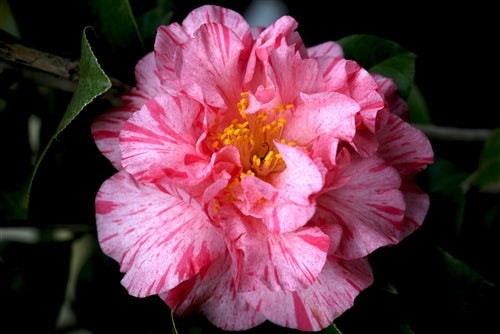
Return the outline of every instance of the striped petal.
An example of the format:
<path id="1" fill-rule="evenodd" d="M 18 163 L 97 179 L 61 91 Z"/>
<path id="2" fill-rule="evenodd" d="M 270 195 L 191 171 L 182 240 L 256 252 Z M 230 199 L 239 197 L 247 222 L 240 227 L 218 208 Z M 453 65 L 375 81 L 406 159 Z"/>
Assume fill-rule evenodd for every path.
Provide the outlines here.
<path id="1" fill-rule="evenodd" d="M 141 182 L 155 182 L 163 178 L 168 177 L 170 181 L 185 184 L 197 184 L 206 177 L 210 171 L 209 166 L 209 158 L 197 151 L 197 141 L 204 135 L 203 128 L 204 108 L 196 101 L 183 97 L 176 97 L 166 94 L 162 94 L 151 100 L 139 111 L 130 118 L 123 127 L 120 137 L 120 146 L 122 154 L 122 163 L 125 169 Z"/>
<path id="2" fill-rule="evenodd" d="M 91 131 L 97 146 L 101 152 L 111 163 L 118 171 L 122 168 L 121 161 L 121 152 L 119 148 L 119 136 L 122 128 L 126 121 L 150 99 L 157 94 L 160 86 L 160 78 L 157 69 L 153 53 L 150 53 L 140 60 L 135 68 L 136 82 L 137 86 L 132 89 L 130 93 L 122 97 L 125 105 L 111 109 L 96 118 L 91 127 Z"/>
<path id="3" fill-rule="evenodd" d="M 157 94 L 161 88 L 161 84 L 162 78 L 158 69 L 155 54 L 151 52 L 137 62 L 135 69 L 136 86 L 132 88 L 131 92 L 123 97 L 124 101 L 129 105 L 136 107 L 138 109 L 142 107 L 146 102 Z"/>
<path id="4" fill-rule="evenodd" d="M 315 212 L 315 204 L 310 197 L 321 190 L 324 184 L 324 179 L 320 162 L 311 160 L 306 151 L 302 149 L 277 142 L 274 142 L 287 166 L 282 172 L 272 174 L 265 180 L 252 176 L 248 176 L 242 179 L 240 185 L 242 194 L 234 204 L 240 209 L 243 214 L 260 218 L 270 231 L 274 233 L 282 233 L 292 231 L 306 224 Z"/>
<path id="5" fill-rule="evenodd" d="M 332 256 L 328 258 L 323 270 L 315 282 L 306 289 L 294 291 L 287 291 L 283 290 L 274 292 L 262 288 L 257 291 L 244 293 L 241 294 L 254 308 L 272 322 L 285 327 L 298 329 L 302 331 L 318 331 L 329 326 L 337 317 L 352 306 L 357 295 L 364 289 L 371 285 L 373 281 L 372 271 L 366 258 L 362 258 L 348 261 L 342 261 Z"/>
<path id="6" fill-rule="evenodd" d="M 325 78 L 327 90 L 332 90 L 349 96 L 359 104 L 360 108 L 360 115 L 362 119 L 362 123 L 374 134 L 376 130 L 377 112 L 385 107 L 385 102 L 381 93 L 378 85 L 369 73 L 355 62 L 351 60 L 331 58 L 331 64 L 327 65 L 323 59 L 322 65 L 324 78 Z"/>
<path id="7" fill-rule="evenodd" d="M 304 227 L 292 232 L 279 234 L 270 232 L 259 220 L 241 216 L 227 208 L 222 208 L 219 212 L 219 218 L 225 222 L 224 228 L 224 235 L 234 263 L 236 291 L 241 292 L 252 291 L 264 286 L 271 291 L 275 291 L 283 289 L 293 291 L 310 286 L 314 282 L 321 271 L 325 262 L 330 243 L 330 238 L 317 227 Z"/>
<path id="8" fill-rule="evenodd" d="M 221 257 L 211 265 L 202 269 L 198 275 L 178 285 L 178 286 L 167 292 L 160 294 L 160 296 L 170 307 L 176 316 L 184 316 L 195 310 L 202 314 L 216 326 L 224 330 L 229 330 L 233 331 L 244 330 L 255 327 L 265 321 L 266 319 L 243 299 L 235 290 L 232 278 L 231 263 L 231 258 L 227 255 Z"/>
<path id="9" fill-rule="evenodd" d="M 425 169 L 427 165 L 434 162 L 434 154 L 430 142 L 423 132 L 404 121 L 398 116 L 391 114 L 385 126 L 377 133 L 377 137 L 380 143 L 378 154 L 386 161 L 403 175 L 415 174 Z"/>
<path id="10" fill-rule="evenodd" d="M 177 49 L 185 42 L 189 39 L 189 36 L 178 23 L 173 23 L 167 26 L 161 26 L 158 28 L 154 46 L 154 52 L 157 63 L 157 65 L 165 84 L 169 85 L 169 81 L 173 87 L 176 83 L 178 87 L 177 74 L 175 71 L 175 57 Z"/>
<path id="11" fill-rule="evenodd" d="M 429 196 L 424 192 L 411 180 L 404 181 L 401 189 L 405 198 L 406 206 L 403 229 L 402 229 L 400 237 L 401 240 L 409 235 L 422 225 L 428 211 L 430 204 Z"/>
<path id="12" fill-rule="evenodd" d="M 137 110 L 137 108 L 130 106 L 124 106 L 122 107 L 117 107 L 109 110 L 97 117 L 91 125 L 91 132 L 97 147 L 100 151 L 111 163 L 117 170 L 121 170 L 123 168 L 121 162 L 122 155 L 119 146 L 119 137 L 121 129 L 125 123 Z"/>
<path id="13" fill-rule="evenodd" d="M 409 117 L 409 113 L 408 106 L 405 100 L 396 94 L 397 90 L 397 87 L 391 78 L 387 78 L 381 75 L 372 73 L 372 76 L 379 86 L 381 91 L 383 94 L 389 105 L 390 112 L 402 118 L 403 120 L 408 121 Z"/>
<path id="14" fill-rule="evenodd" d="M 231 105 L 235 106 L 239 100 L 242 89 L 240 85 L 243 65 L 240 58 L 244 49 L 244 45 L 237 35 L 227 27 L 217 23 L 209 23 L 202 26 L 194 33 L 194 37 L 182 45 L 176 61 L 176 70 L 181 80 L 184 90 L 191 96 L 201 102 L 205 102 L 215 107 L 226 108 Z"/>
<path id="15" fill-rule="evenodd" d="M 316 59 L 323 69 L 323 64 L 331 65 L 331 60 L 335 58 L 343 58 L 344 56 L 343 50 L 341 46 L 337 43 L 332 41 L 328 41 L 312 47 L 310 47 L 307 49 L 309 56 L 309 58 Z"/>
<path id="16" fill-rule="evenodd" d="M 388 165 L 380 158 L 375 156 L 365 159 L 355 159 L 345 170 L 341 176 L 350 179 L 343 186 L 333 189 L 317 197 L 317 210 L 312 222 L 319 223 L 330 222 L 342 226 L 343 236 L 335 255 L 347 259 L 359 258 L 367 255 L 377 248 L 399 242 L 405 210 L 405 199 L 400 189 L 401 179 L 396 170 Z"/>
<path id="17" fill-rule="evenodd" d="M 192 35 L 203 25 L 209 23 L 217 23 L 226 26 L 231 30 L 247 45 L 252 42 L 250 27 L 244 18 L 237 12 L 230 9 L 218 6 L 205 5 L 195 9 L 189 13 L 183 21 L 182 26 L 188 35 Z"/>
<path id="18" fill-rule="evenodd" d="M 355 115 L 359 112 L 360 108 L 358 103 L 348 96 L 334 92 L 323 92 L 314 94 L 301 94 L 300 96 L 303 103 L 298 106 L 292 117 L 287 118 L 287 125 L 283 133 L 283 137 L 296 142 L 300 145 L 308 145 L 316 138 L 322 135 L 326 135 L 350 142 L 351 143 L 356 131 Z"/>
<path id="19" fill-rule="evenodd" d="M 163 292 L 171 289 L 180 283 L 193 277 L 204 267 L 210 264 L 224 252 L 225 247 L 219 234 L 194 201 L 185 193 L 181 199 L 157 188 L 144 187 L 122 170 L 104 182 L 97 195 L 96 205 L 97 232 L 101 247 L 105 254 L 119 262 L 121 271 L 125 273 L 122 282 L 131 295 L 142 297 Z"/>

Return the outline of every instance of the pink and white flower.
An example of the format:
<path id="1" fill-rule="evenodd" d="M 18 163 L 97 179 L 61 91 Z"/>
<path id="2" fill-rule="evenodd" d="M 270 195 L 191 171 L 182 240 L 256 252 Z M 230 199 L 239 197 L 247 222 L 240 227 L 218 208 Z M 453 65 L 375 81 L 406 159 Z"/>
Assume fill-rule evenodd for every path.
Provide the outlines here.
<path id="1" fill-rule="evenodd" d="M 414 183 L 414 176 L 433 161 L 433 151 L 425 135 L 405 121 L 406 105 L 395 93 L 395 85 L 390 79 L 368 73 L 354 61 L 344 59 L 341 46 L 331 41 L 307 49 L 296 30 L 298 22 L 286 15 L 267 28 L 253 28 L 236 12 L 216 6 L 203 6 L 192 11 L 181 24 L 174 23 L 158 29 L 154 51 L 136 65 L 137 86 L 124 99 L 124 105 L 111 110 L 97 118 L 91 127 L 97 146 L 118 171 L 101 185 L 96 200 L 97 233 L 103 252 L 118 262 L 124 275 L 122 282 L 132 296 L 160 295 L 178 317 L 196 311 L 205 315 L 214 325 L 227 330 L 249 329 L 267 320 L 282 326 L 308 331 L 321 330 L 353 305 L 355 297 L 372 283 L 373 277 L 367 256 L 378 248 L 398 243 L 422 224 L 429 205 L 428 196 Z"/>

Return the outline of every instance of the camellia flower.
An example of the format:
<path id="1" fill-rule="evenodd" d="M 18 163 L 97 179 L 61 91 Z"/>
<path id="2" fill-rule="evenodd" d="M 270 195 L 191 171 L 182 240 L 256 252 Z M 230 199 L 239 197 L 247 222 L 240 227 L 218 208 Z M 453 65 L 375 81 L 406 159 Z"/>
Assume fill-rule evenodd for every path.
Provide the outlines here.
<path id="1" fill-rule="evenodd" d="M 91 129 L 97 146 L 118 171 L 101 185 L 96 200 L 97 236 L 104 253 L 119 262 L 124 276 L 122 282 L 132 296 L 159 295 L 178 317 L 194 311 L 204 314 L 214 325 L 227 330 L 246 330 L 268 320 L 278 325 L 313 332 L 327 327 L 341 314 L 352 306 L 357 295 L 372 283 L 373 277 L 367 256 L 380 247 L 396 244 L 421 225 L 428 209 L 428 196 L 414 183 L 414 176 L 433 161 L 433 152 L 426 136 L 406 121 L 406 103 L 395 94 L 396 88 L 391 79 L 369 73 L 354 61 L 345 59 L 341 47 L 333 41 L 307 48 L 296 31 L 297 21 L 286 15 L 267 28 L 253 28 L 236 12 L 216 6 L 203 6 L 192 11 L 181 24 L 159 27 L 153 52 L 144 57 L 136 66 L 136 87 L 123 98 L 124 105 L 110 110 L 97 118 Z"/>

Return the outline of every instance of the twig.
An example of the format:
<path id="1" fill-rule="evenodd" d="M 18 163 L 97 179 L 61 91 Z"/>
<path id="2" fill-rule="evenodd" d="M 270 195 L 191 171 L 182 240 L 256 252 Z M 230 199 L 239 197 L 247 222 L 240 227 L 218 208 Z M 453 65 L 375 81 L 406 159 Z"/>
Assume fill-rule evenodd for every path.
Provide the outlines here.
<path id="1" fill-rule="evenodd" d="M 434 139 L 446 141 L 462 141 L 466 142 L 477 141 L 485 141 L 491 136 L 492 130 L 488 129 L 477 128 L 468 128 L 448 127 L 438 126 L 430 124 L 412 124 L 416 127 L 423 131 L 429 138 Z"/>
<path id="2" fill-rule="evenodd" d="M 45 52 L 26 46 L 19 42 L 16 38 L 1 30 L 0 31 L 0 75 L 6 71 L 10 71 L 18 73 L 23 77 L 43 86 L 69 92 L 74 92 L 78 84 L 80 69 L 80 65 L 79 61 L 75 61 Z M 120 103 L 118 96 L 130 90 L 128 85 L 115 78 L 110 78 L 113 89 L 102 97 L 109 100 L 115 105 Z"/>

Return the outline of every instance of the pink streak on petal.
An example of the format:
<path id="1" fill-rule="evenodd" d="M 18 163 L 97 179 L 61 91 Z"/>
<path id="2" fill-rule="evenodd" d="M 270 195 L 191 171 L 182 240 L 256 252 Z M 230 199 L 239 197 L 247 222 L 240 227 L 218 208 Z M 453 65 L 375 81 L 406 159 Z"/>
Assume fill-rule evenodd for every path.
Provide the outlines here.
<path id="1" fill-rule="evenodd" d="M 182 26 L 185 30 L 187 34 L 192 35 L 203 25 L 211 22 L 218 23 L 227 27 L 235 33 L 247 46 L 251 41 L 250 27 L 244 18 L 237 12 L 224 7 L 206 5 L 195 9 L 189 13 L 182 23 Z"/>
<path id="2" fill-rule="evenodd" d="M 313 330 L 313 326 L 307 314 L 307 311 L 300 297 L 296 292 L 292 292 L 291 295 L 292 295 L 293 303 L 295 311 L 295 315 L 297 323 L 297 328 L 298 328 L 303 331 L 311 331 Z"/>
<path id="3" fill-rule="evenodd" d="M 328 326 L 339 316 L 353 305 L 355 299 L 360 292 L 372 284 L 373 276 L 367 258 L 362 258 L 350 261 L 341 261 L 331 255 L 328 259 L 322 272 L 316 281 L 306 289 L 294 291 L 282 291 L 271 292 L 263 287 L 258 290 L 241 294 L 251 305 L 259 310 L 267 319 L 276 324 L 305 331 L 318 331 Z"/>
<path id="4" fill-rule="evenodd" d="M 331 61 L 331 59 L 338 58 L 343 58 L 344 54 L 342 48 L 337 42 L 328 41 L 321 44 L 308 48 L 307 50 L 310 58 L 316 59 L 320 64 L 327 59 Z"/>
<path id="5" fill-rule="evenodd" d="M 302 228 L 293 232 L 278 234 L 272 233 L 262 224 L 257 220 L 250 221 L 234 215 L 232 221 L 225 226 L 225 236 L 236 265 L 237 271 L 235 278 L 236 290 L 242 292 L 254 290 L 262 285 L 273 291 L 277 291 L 283 289 L 293 291 L 310 286 L 320 273 L 325 261 L 329 246 L 329 238 L 317 227 Z M 229 218 L 230 213 L 225 213 Z"/>
<path id="6" fill-rule="evenodd" d="M 209 172 L 209 157 L 198 154 L 197 146 L 198 139 L 204 134 L 203 129 L 199 124 L 204 116 L 204 110 L 196 101 L 182 97 L 172 97 L 167 94 L 156 97 L 147 103 L 145 107 L 135 113 L 124 125 L 120 138 L 120 147 L 123 155 L 122 162 L 124 168 L 138 179 L 144 182 L 156 182 L 164 177 L 172 178 L 171 182 L 177 182 L 183 184 L 197 184 L 207 177 Z"/>
<path id="7" fill-rule="evenodd" d="M 228 28 L 217 23 L 208 23 L 200 27 L 195 33 L 194 38 L 187 41 L 181 47 L 182 52 L 177 60 L 176 69 L 183 86 L 187 93 L 194 97 L 215 107 L 225 107 L 229 105 L 235 105 L 239 100 L 242 89 L 240 85 L 243 67 L 240 57 L 244 57 L 245 48 L 242 42 L 235 33 Z"/>
<path id="8" fill-rule="evenodd" d="M 221 329 L 234 331 L 248 329 L 258 325 L 266 320 L 257 310 L 249 305 L 234 289 L 231 272 L 231 258 L 227 256 L 221 256 L 209 267 L 202 269 L 199 274 L 189 280 L 185 281 L 169 291 L 159 295 L 172 309 L 175 316 L 184 316 L 195 310 L 206 316 L 208 320 Z"/>
<path id="9" fill-rule="evenodd" d="M 121 271 L 125 273 L 122 283 L 132 295 L 143 297 L 150 294 L 156 294 L 169 289 L 197 274 L 204 266 L 208 265 L 222 253 L 225 247 L 218 233 L 205 215 L 196 207 L 189 204 L 189 199 L 175 197 L 156 188 L 146 187 L 135 182 L 129 175 L 122 171 L 116 174 L 105 182 L 99 190 L 96 201 L 98 206 L 103 206 L 106 210 L 97 210 L 96 214 L 98 238 L 103 252 L 120 263 Z M 186 257 L 186 252 L 192 256 Z"/>
<path id="10" fill-rule="evenodd" d="M 375 156 L 367 159 L 356 159 L 343 173 L 343 177 L 349 177 L 349 181 L 342 186 L 325 193 L 317 198 L 317 210 L 313 221 L 318 223 L 323 222 L 328 222 L 341 225 L 343 232 L 343 237 L 335 254 L 340 257 L 348 259 L 358 258 L 369 254 L 374 250 L 380 247 L 397 243 L 400 239 L 406 205 L 402 192 L 400 191 L 401 179 L 398 173 L 381 159 Z"/>
<path id="11" fill-rule="evenodd" d="M 422 131 L 412 126 L 395 115 L 390 115 L 386 126 L 376 134 L 380 142 L 380 147 L 378 152 L 388 163 L 394 167 L 403 175 L 415 174 L 425 169 L 427 165 L 434 162 L 434 154 L 430 143 L 428 139 Z"/>

